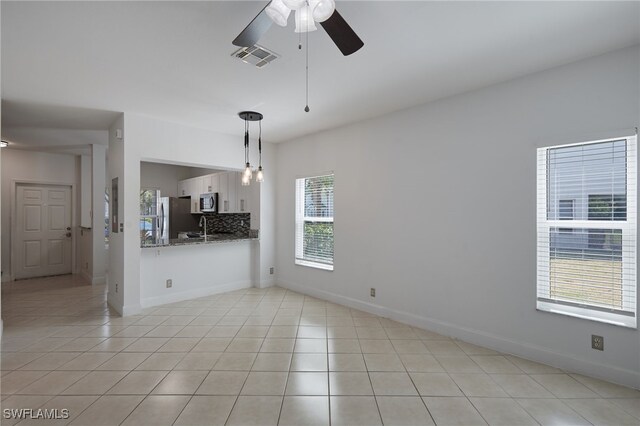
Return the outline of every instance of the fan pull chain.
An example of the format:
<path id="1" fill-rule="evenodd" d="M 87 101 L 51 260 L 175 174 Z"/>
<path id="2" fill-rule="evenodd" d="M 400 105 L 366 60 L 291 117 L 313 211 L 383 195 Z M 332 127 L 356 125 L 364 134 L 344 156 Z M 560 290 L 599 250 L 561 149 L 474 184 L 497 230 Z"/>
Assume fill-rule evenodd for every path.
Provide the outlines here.
<path id="1" fill-rule="evenodd" d="M 307 19 L 306 43 L 306 105 L 304 110 L 305 112 L 309 112 L 310 110 L 308 105 L 309 101 L 308 102 L 309 96 L 309 31 L 308 29 L 309 23 Z"/>
<path id="2" fill-rule="evenodd" d="M 306 105 L 304 110 L 305 112 L 309 112 L 310 110 L 308 105 L 309 101 L 309 66 L 308 62 L 309 54 L 309 38 L 308 33 L 307 31 L 306 40 L 307 44 L 306 55 Z"/>

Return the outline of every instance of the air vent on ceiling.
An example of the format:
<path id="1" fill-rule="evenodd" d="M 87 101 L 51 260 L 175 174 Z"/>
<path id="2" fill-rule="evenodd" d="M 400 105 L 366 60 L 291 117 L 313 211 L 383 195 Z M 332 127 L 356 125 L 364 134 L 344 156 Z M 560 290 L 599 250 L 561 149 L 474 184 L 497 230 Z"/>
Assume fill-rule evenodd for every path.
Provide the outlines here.
<path id="1" fill-rule="evenodd" d="M 278 58 L 277 54 L 263 47 L 258 45 L 253 45 L 255 46 L 241 48 L 233 52 L 232 55 L 246 63 L 254 65 L 258 68 L 261 68 Z"/>

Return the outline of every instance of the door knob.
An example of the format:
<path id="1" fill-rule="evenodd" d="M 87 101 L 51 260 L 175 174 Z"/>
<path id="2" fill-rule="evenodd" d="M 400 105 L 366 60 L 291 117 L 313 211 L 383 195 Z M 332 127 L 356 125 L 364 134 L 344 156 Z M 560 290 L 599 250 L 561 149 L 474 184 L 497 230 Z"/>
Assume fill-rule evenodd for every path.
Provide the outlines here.
<path id="1" fill-rule="evenodd" d="M 71 232 L 67 232 L 66 235 L 66 237 L 71 237 L 72 233 L 71 235 Z"/>
<path id="2" fill-rule="evenodd" d="M 71 227 L 67 227 L 66 230 L 69 231 L 71 230 Z"/>

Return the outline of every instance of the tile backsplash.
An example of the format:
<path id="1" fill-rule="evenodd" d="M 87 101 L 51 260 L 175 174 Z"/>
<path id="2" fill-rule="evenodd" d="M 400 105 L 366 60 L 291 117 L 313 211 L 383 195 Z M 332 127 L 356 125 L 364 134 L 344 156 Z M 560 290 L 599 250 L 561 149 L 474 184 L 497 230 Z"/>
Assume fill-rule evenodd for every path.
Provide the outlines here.
<path id="1" fill-rule="evenodd" d="M 250 236 L 250 213 L 232 213 L 226 214 L 209 213 L 205 214 L 207 222 L 207 233 L 230 233 L 245 236 Z"/>

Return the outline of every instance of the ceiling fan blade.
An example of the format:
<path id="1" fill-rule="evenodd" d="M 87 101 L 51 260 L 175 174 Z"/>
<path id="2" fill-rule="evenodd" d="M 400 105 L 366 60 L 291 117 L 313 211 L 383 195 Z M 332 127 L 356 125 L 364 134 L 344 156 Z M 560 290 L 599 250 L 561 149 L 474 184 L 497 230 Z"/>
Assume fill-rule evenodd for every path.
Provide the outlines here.
<path id="1" fill-rule="evenodd" d="M 363 42 L 339 13 L 336 9 L 329 19 L 321 23 L 321 25 L 343 54 L 343 55 L 347 56 L 354 53 L 360 49 L 364 44 Z"/>
<path id="2" fill-rule="evenodd" d="M 271 2 L 269 2 L 237 37 L 233 40 L 232 44 L 241 47 L 250 47 L 256 44 L 259 40 L 268 30 L 271 27 L 272 21 L 266 13 L 265 10 Z"/>

